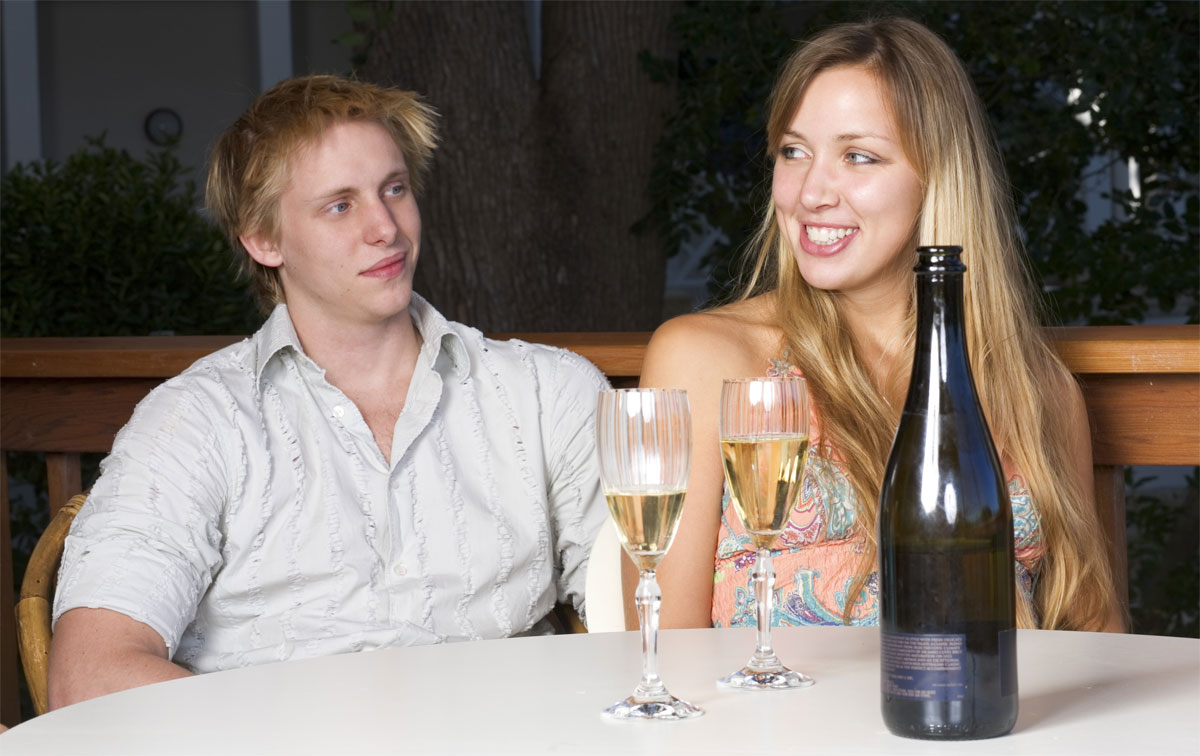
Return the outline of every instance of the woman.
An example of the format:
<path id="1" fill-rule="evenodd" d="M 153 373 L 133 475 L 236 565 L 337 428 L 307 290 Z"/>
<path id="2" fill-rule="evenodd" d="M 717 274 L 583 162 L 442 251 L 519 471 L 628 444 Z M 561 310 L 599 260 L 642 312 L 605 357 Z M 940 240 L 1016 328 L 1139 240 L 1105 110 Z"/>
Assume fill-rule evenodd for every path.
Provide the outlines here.
<path id="1" fill-rule="evenodd" d="M 913 362 L 915 246 L 959 243 L 964 249 L 966 326 L 974 376 L 1014 504 L 1020 627 L 1124 630 L 1094 504 L 1089 430 L 1080 389 L 1043 337 L 1001 164 L 991 141 L 982 106 L 955 54 L 932 32 L 910 20 L 893 19 L 831 28 L 798 49 L 784 65 L 770 100 L 766 137 L 774 161 L 772 191 L 737 302 L 671 320 L 657 330 L 646 353 L 641 385 L 686 388 L 694 410 L 693 470 L 680 531 L 657 576 L 664 592 L 662 626 L 754 625 L 750 574 L 755 554 L 724 494 L 717 419 L 722 378 L 789 372 L 806 377 L 812 401 L 812 448 L 802 491 L 774 553 L 778 598 L 775 624 L 877 623 L 876 519 L 881 480 Z M 626 570 L 627 618 L 637 623 L 629 599 L 633 575 Z"/>

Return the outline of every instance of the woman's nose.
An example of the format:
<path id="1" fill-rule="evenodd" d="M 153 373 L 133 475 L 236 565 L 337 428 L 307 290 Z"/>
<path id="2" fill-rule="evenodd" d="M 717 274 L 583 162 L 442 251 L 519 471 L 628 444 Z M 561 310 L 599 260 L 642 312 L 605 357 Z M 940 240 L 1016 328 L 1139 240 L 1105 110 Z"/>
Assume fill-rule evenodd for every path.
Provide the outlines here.
<path id="1" fill-rule="evenodd" d="M 837 196 L 836 179 L 833 168 L 824 160 L 814 159 L 804 177 L 800 190 L 800 201 L 807 210 L 817 210 L 837 204 Z"/>

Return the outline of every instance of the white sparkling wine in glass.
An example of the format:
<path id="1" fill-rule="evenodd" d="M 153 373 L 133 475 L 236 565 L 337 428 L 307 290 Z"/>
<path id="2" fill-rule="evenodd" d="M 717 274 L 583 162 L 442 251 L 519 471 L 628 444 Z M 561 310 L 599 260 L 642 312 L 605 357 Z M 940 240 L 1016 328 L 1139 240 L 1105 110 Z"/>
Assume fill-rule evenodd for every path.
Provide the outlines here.
<path id="1" fill-rule="evenodd" d="M 654 570 L 665 555 L 675 535 L 683 509 L 685 489 L 666 491 L 605 492 L 609 510 L 623 546 L 639 570 Z"/>
<path id="2" fill-rule="evenodd" d="M 775 575 L 771 552 L 798 497 L 809 446 L 809 408 L 806 382 L 799 376 L 784 375 L 755 378 L 728 378 L 722 384 L 718 429 L 724 470 L 730 501 L 755 548 L 754 565 L 749 581 L 753 589 L 757 637 L 755 650 L 746 666 L 720 679 L 719 683 L 730 687 L 757 690 L 800 688 L 813 684 L 813 678 L 783 666 L 772 648 L 770 637 L 774 598 Z"/>
<path id="3" fill-rule="evenodd" d="M 770 434 L 752 437 L 736 437 L 720 440 L 725 473 L 730 486 L 733 504 L 756 548 L 769 549 L 781 532 L 790 508 L 798 496 L 809 445 L 809 435 Z"/>
<path id="4" fill-rule="evenodd" d="M 612 519 L 627 555 L 639 570 L 638 585 L 634 596 L 642 639 L 642 677 L 632 695 L 604 709 L 604 716 L 620 720 L 683 720 L 703 715 L 703 710 L 670 694 L 658 673 L 658 629 L 662 598 L 655 571 L 671 545 L 680 522 L 690 470 L 692 429 L 690 407 L 685 390 L 646 388 L 600 391 L 597 401 L 596 436 L 600 478 Z"/>

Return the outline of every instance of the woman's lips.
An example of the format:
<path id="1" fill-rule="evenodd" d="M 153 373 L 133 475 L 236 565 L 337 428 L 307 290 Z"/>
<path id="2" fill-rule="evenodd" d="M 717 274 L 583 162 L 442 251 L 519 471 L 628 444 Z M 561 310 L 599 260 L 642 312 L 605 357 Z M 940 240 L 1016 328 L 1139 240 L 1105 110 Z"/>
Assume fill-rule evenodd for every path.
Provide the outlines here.
<path id="1" fill-rule="evenodd" d="M 373 278 L 387 279 L 400 275 L 404 270 L 407 256 L 404 252 L 385 259 L 368 269 L 362 272 L 360 275 Z"/>
<path id="2" fill-rule="evenodd" d="M 821 257 L 829 257 L 837 254 L 846 248 L 857 236 L 859 229 L 842 226 L 822 226 L 811 224 L 801 224 L 799 238 L 800 246 L 806 254 Z M 827 244 L 819 243 L 810 238 L 808 231 L 809 227 L 817 229 L 848 230 L 842 238 Z"/>

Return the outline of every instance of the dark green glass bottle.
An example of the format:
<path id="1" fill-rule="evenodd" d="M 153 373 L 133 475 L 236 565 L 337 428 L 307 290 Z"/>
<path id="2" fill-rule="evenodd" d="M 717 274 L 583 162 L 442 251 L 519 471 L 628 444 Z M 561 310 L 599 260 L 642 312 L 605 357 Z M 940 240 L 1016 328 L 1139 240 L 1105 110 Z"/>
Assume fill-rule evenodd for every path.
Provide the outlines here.
<path id="1" fill-rule="evenodd" d="M 1018 710 L 1015 615 L 1014 554 L 1011 505 L 997 454 L 977 397 L 970 369 L 963 317 L 963 266 L 960 246 L 919 247 L 916 271 L 917 319 L 914 361 L 907 398 L 883 479 L 879 512 L 881 683 L 883 719 L 896 735 L 930 739 L 973 739 L 1003 735 L 1013 728 Z"/>

